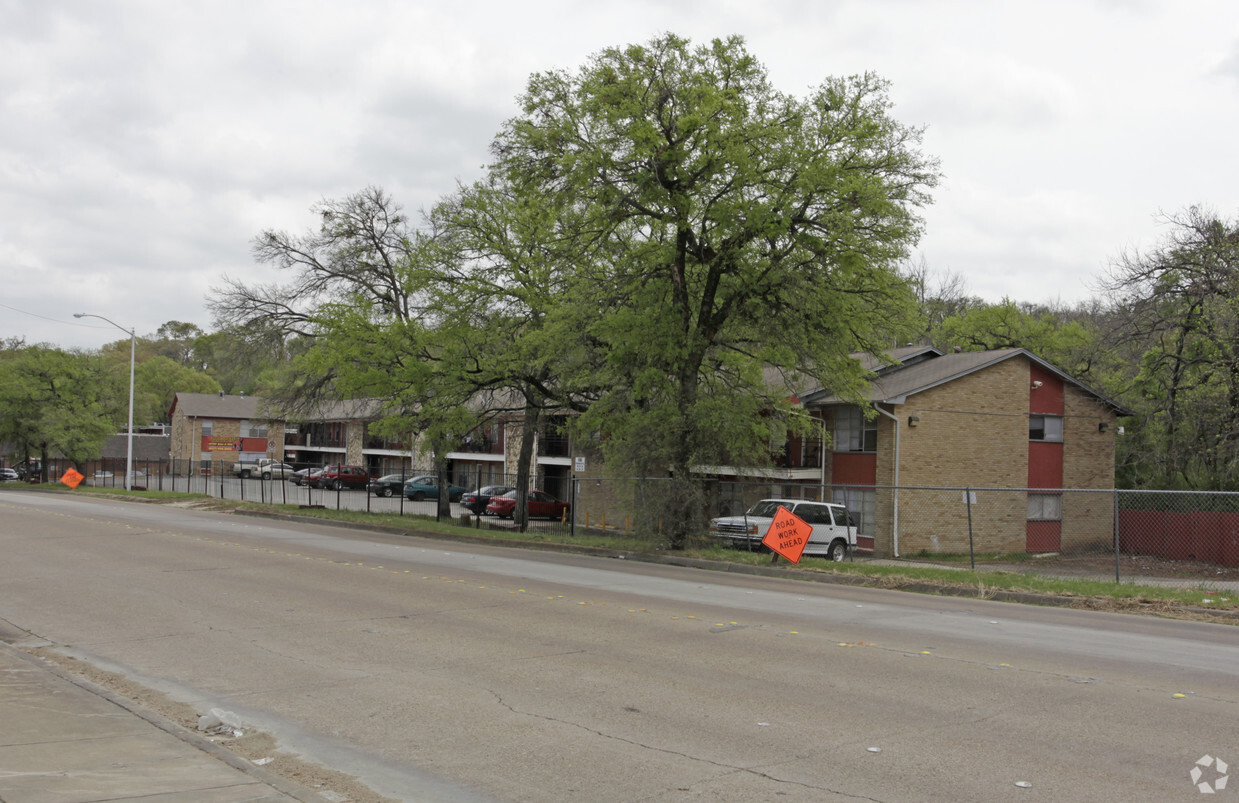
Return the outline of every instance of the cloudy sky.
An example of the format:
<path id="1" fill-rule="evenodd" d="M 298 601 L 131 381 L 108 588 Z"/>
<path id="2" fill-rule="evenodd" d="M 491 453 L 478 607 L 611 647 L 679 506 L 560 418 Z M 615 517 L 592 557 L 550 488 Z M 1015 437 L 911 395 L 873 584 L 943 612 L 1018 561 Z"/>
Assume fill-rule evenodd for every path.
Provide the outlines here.
<path id="1" fill-rule="evenodd" d="M 1199 204 L 1231 219 L 1239 217 L 1239 6 L 1232 0 L 1074 0 L 1013 3 L 921 0 L 616 0 L 608 3 L 474 0 L 466 3 L 370 0 L 213 0 L 189 4 L 156 0 L 0 0 L 0 337 L 91 349 L 125 336 L 101 321 L 73 319 L 74 311 L 103 315 L 146 336 L 170 319 L 212 327 L 203 301 L 226 274 L 253 282 L 279 278 L 250 259 L 250 240 L 264 228 L 305 231 L 311 204 L 378 184 L 414 213 L 481 172 L 490 142 L 534 71 L 575 68 L 604 47 L 645 41 L 667 30 L 700 41 L 740 33 L 782 91 L 800 95 L 827 76 L 873 71 L 889 79 L 898 120 L 927 127 L 925 150 L 939 157 L 945 174 L 916 254 L 934 273 L 962 276 L 969 293 L 991 300 L 1075 303 L 1092 297 L 1109 263 L 1124 250 L 1150 247 L 1166 234 L 1158 216 Z"/>

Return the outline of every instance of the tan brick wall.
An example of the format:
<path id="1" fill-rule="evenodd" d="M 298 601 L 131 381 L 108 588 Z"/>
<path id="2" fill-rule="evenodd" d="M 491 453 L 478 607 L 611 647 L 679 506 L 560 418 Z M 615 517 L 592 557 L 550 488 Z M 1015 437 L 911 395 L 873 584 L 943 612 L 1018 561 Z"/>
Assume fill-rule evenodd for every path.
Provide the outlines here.
<path id="1" fill-rule="evenodd" d="M 1024 488 L 1028 475 L 1028 440 L 1029 362 L 1015 357 L 914 396 L 894 410 L 901 422 L 899 486 L 995 488 Z M 968 552 L 967 508 L 963 504 L 962 493 L 899 491 L 899 550 L 902 555 L 920 552 Z M 981 494 L 972 511 L 975 548 L 990 551 L 1024 547 L 1027 506 L 1022 494 Z M 875 551 L 889 555 L 893 547 L 893 491 L 879 491 Z M 879 428 L 878 483 L 893 482 L 894 423 L 886 419 L 887 426 Z M 916 426 L 907 425 L 911 416 L 918 418 Z"/>
<path id="2" fill-rule="evenodd" d="M 1025 359 L 1016 357 L 913 396 L 898 410 L 903 428 L 901 447 L 900 484 L 906 486 L 1025 487 L 1028 479 L 1028 441 L 1029 365 Z M 912 415 L 920 419 L 915 427 L 907 426 Z"/>
<path id="3" fill-rule="evenodd" d="M 1110 489 L 1114 486 L 1116 418 L 1114 412 L 1077 387 L 1067 385 L 1064 396 L 1064 487 Z M 1103 433 L 1100 429 L 1102 424 L 1107 428 Z"/>
<path id="4" fill-rule="evenodd" d="M 1114 412 L 1078 388 L 1069 385 L 1065 388 L 1064 407 L 1064 487 L 1068 489 L 1112 489 L 1114 485 L 1114 466 L 1116 419 Z M 1113 543 L 1113 494 L 1069 494 L 1064 494 L 1061 547 L 1065 551 L 1107 548 Z"/>

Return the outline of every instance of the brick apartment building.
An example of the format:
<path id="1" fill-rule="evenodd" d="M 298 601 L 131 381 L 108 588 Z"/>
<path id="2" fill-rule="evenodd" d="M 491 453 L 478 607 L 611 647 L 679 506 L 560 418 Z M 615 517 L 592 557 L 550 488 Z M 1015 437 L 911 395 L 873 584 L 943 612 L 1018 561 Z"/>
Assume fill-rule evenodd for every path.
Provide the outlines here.
<path id="1" fill-rule="evenodd" d="M 881 555 L 968 551 L 970 536 L 977 551 L 1055 552 L 1109 540 L 1113 525 L 1113 500 L 1109 494 L 1063 493 L 1064 489 L 1103 491 L 1113 489 L 1117 418 L 1131 413 L 1024 348 L 947 354 L 930 347 L 907 347 L 880 357 L 856 355 L 874 377 L 865 398 L 867 409 L 839 399 L 826 388 L 801 391 L 796 399 L 817 433 L 791 437 L 774 455 L 774 467 L 701 466 L 702 475 L 714 478 L 714 512 L 735 513 L 762 497 L 828 498 L 846 504 L 861 524 L 861 546 Z M 178 393 L 172 408 L 172 455 L 179 465 L 202 469 L 214 462 L 269 456 L 302 466 L 341 463 L 365 466 L 372 475 L 426 470 L 429 462 L 414 451 L 415 439 L 382 438 L 368 433 L 368 425 L 379 416 L 378 404 L 369 400 L 336 402 L 294 424 L 273 417 L 261 398 Z M 625 521 L 633 502 L 609 476 L 595 443 L 572 443 L 562 432 L 564 419 L 550 416 L 535 441 L 531 484 L 563 499 L 571 498 L 574 477 L 590 478 L 579 486 L 578 511 L 610 511 L 613 520 Z M 448 456 L 451 481 L 470 487 L 512 481 L 521 435 L 519 415 L 467 434 Z M 976 489 L 982 504 L 969 504 L 957 489 Z"/>
<path id="2" fill-rule="evenodd" d="M 1023 348 L 946 354 L 931 347 L 896 349 L 886 365 L 866 357 L 876 375 L 866 398 L 878 414 L 871 418 L 825 389 L 804 394 L 799 402 L 833 435 L 831 450 L 821 463 L 821 482 L 862 519 L 863 543 L 879 554 L 906 554 L 918 552 L 968 552 L 970 531 L 979 535 L 974 547 L 981 551 L 1054 552 L 1109 538 L 1113 525 L 1113 500 L 1109 494 L 1063 494 L 1064 489 L 1113 490 L 1117 417 L 1132 413 Z M 918 492 L 912 488 L 983 488 L 985 505 L 969 504 L 962 494 Z M 960 518 L 974 518 L 966 528 Z"/>

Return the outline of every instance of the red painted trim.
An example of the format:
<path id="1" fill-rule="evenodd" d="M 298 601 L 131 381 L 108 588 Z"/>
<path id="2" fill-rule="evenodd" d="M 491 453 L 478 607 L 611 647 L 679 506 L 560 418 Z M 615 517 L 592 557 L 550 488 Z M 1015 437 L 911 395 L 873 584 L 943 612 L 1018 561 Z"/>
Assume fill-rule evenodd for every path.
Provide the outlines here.
<path id="1" fill-rule="evenodd" d="M 876 485 L 876 475 L 877 455 L 873 453 L 832 453 L 832 464 L 831 483 L 835 485 Z"/>
<path id="2" fill-rule="evenodd" d="M 1034 414 L 1063 415 L 1065 409 L 1063 380 L 1059 376 L 1048 371 L 1036 363 L 1030 363 L 1030 394 L 1029 411 Z M 1039 387 L 1033 387 L 1037 382 L 1041 383 Z"/>
<path id="3" fill-rule="evenodd" d="M 1026 550 L 1031 553 L 1056 552 L 1061 549 L 1061 521 L 1027 521 L 1026 526 Z"/>
<path id="4" fill-rule="evenodd" d="M 1028 457 L 1028 488 L 1035 488 L 1059 489 L 1063 487 L 1063 444 L 1056 442 L 1030 442 Z"/>

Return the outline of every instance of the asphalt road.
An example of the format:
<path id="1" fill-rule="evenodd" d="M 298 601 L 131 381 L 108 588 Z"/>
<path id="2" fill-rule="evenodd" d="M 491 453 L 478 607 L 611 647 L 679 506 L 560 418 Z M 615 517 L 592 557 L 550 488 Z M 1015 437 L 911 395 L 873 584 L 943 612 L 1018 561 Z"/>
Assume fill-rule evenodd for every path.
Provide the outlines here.
<path id="1" fill-rule="evenodd" d="M 187 702 L 234 711 L 308 759 L 357 776 L 380 793 L 407 800 L 637 801 L 730 800 L 1174 801 L 1203 799 L 1188 774 L 1206 754 L 1239 768 L 1239 628 L 1129 616 L 938 598 L 606 559 L 459 545 L 164 507 L 17 491 L 0 493 L 0 617 L 81 657 Z M 1207 799 L 1239 798 L 1239 780 Z M 1216 785 L 1215 764 L 1200 779 Z"/>

